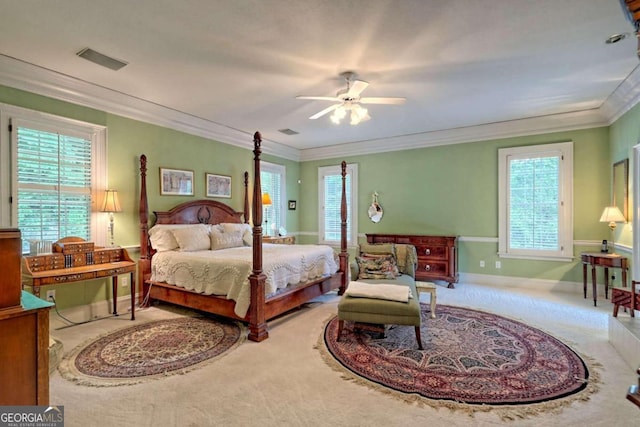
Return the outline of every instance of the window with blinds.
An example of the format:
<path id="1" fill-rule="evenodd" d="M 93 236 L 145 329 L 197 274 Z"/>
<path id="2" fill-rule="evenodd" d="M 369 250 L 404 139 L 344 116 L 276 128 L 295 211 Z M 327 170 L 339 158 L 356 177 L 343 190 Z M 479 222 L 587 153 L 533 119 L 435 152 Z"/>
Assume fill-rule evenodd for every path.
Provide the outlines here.
<path id="1" fill-rule="evenodd" d="M 272 203 L 270 206 L 263 206 L 263 228 L 266 227 L 264 231 L 267 235 L 271 236 L 278 235 L 278 230 L 282 227 L 286 228 L 285 217 L 285 209 L 284 205 L 286 197 L 285 186 L 285 166 L 265 162 L 261 162 L 261 186 L 263 194 L 268 193 Z"/>
<path id="2" fill-rule="evenodd" d="M 509 177 L 510 181 L 509 208 L 510 215 L 509 228 L 509 240 L 511 249 L 524 249 L 557 250 L 559 246 L 559 238 L 558 233 L 560 217 L 559 190 L 560 156 L 524 159 L 514 159 L 509 162 Z"/>
<path id="3" fill-rule="evenodd" d="M 320 209 L 319 216 L 320 222 L 319 226 L 320 234 L 320 239 L 321 243 L 335 244 L 340 242 L 341 234 L 340 230 L 341 220 L 342 174 L 341 176 L 341 166 L 319 167 L 319 203 Z M 357 190 L 357 164 L 347 165 L 346 188 L 347 210 L 347 239 L 349 243 L 353 243 L 357 242 L 356 211 L 354 200 L 357 200 L 356 194 Z"/>
<path id="4" fill-rule="evenodd" d="M 29 241 L 46 240 L 53 242 L 65 236 L 76 236 L 91 241 L 92 155 L 92 141 L 91 134 L 83 135 L 66 134 L 55 131 L 17 125 L 13 127 L 12 137 L 15 154 L 15 195 L 17 207 L 17 225 L 22 232 L 23 252 L 29 252 Z"/>
<path id="5" fill-rule="evenodd" d="M 572 212 L 572 142 L 537 146 L 512 148 L 499 150 L 500 170 L 500 223 L 499 250 L 501 256 L 512 256 L 546 258 L 566 258 L 572 255 L 573 249 Z"/>

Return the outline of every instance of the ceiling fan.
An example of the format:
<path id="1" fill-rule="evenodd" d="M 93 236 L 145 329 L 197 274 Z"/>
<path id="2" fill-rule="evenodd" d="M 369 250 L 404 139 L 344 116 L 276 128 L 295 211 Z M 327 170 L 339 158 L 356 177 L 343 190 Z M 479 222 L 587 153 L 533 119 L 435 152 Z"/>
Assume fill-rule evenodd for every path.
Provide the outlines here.
<path id="1" fill-rule="evenodd" d="M 297 96 L 296 99 L 320 100 L 338 102 L 309 117 L 309 119 L 314 120 L 331 112 L 334 112 L 330 117 L 331 121 L 337 124 L 346 116 L 347 111 L 350 111 L 351 124 L 356 125 L 371 118 L 368 113 L 368 110 L 359 104 L 381 104 L 396 105 L 403 104 L 407 98 L 393 97 L 360 97 L 361 93 L 368 87 L 369 83 L 365 81 L 354 79 L 355 73 L 349 71 L 341 74 L 345 79 L 347 83 L 347 88 L 339 90 L 335 97 L 317 96 Z"/>

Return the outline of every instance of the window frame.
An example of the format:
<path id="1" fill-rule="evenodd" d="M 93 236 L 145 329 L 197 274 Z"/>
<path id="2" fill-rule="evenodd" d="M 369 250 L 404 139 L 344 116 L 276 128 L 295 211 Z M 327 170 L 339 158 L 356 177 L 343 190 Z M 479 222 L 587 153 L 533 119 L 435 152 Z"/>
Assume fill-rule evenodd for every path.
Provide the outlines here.
<path id="1" fill-rule="evenodd" d="M 347 222 L 351 224 L 351 233 L 347 233 L 347 245 L 354 246 L 358 243 L 357 214 L 358 210 L 357 206 L 358 194 L 358 164 L 354 163 L 346 164 L 347 175 L 350 175 L 350 191 L 347 197 Z M 318 228 L 319 232 L 318 239 L 319 243 L 334 246 L 340 244 L 340 240 L 329 240 L 325 239 L 325 225 L 324 220 L 325 202 L 324 177 L 329 176 L 342 176 L 341 164 L 332 166 L 318 167 Z"/>
<path id="2" fill-rule="evenodd" d="M 286 166 L 268 162 L 260 160 L 260 166 L 261 174 L 264 173 L 276 174 L 280 175 L 280 183 L 281 193 L 279 196 L 280 199 L 277 205 L 278 211 L 273 213 L 274 217 L 278 212 L 279 222 L 279 227 L 276 228 L 276 237 L 278 232 L 278 228 L 282 227 L 286 229 L 286 208 L 287 210 L 286 201 Z M 271 230 L 263 230 L 263 234 L 266 235 L 272 236 Z M 263 221 L 267 219 L 264 215 L 264 206 L 263 209 Z M 270 193 L 273 202 L 274 196 Z M 263 181 L 261 175 L 261 183 Z M 264 194 L 264 188 L 262 190 Z"/>
<path id="3" fill-rule="evenodd" d="M 574 258 L 573 249 L 573 141 L 537 145 L 498 149 L 499 176 L 499 205 L 498 256 L 504 258 L 561 261 L 571 262 Z M 559 171 L 558 205 L 559 209 L 558 222 L 558 250 L 514 249 L 510 248 L 509 236 L 510 214 L 509 207 L 510 183 L 509 166 L 512 159 L 529 159 L 560 156 Z"/>
<path id="4" fill-rule="evenodd" d="M 103 126 L 5 104 L 0 104 L 0 165 L 2 169 L 0 176 L 0 183 L 3 187 L 0 191 L 0 223 L 4 226 L 17 227 L 17 153 L 14 147 L 13 136 L 10 127 L 15 130 L 17 126 L 28 127 L 49 131 L 54 130 L 63 134 L 77 135 L 81 134 L 90 137 L 92 146 L 91 189 L 91 214 L 90 237 L 92 241 L 101 246 L 107 245 L 108 216 L 98 211 L 108 185 L 107 166 L 107 128 Z"/>

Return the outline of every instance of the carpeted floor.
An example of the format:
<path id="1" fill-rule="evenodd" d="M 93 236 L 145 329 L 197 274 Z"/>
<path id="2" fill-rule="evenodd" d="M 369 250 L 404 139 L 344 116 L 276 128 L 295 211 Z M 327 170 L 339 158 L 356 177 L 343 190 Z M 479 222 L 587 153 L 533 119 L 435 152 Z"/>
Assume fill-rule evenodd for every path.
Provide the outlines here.
<path id="1" fill-rule="evenodd" d="M 553 410 L 577 400 L 586 400 L 598 387 L 598 376 L 593 363 L 591 368 L 570 348 L 552 336 L 522 323 L 486 312 L 451 306 L 437 305 L 437 318 L 431 319 L 428 305 L 424 303 L 421 330 L 424 349 L 418 351 L 413 327 L 389 325 L 382 338 L 354 330 L 351 322 L 337 341 L 338 321 L 336 316 L 328 321 L 318 346 L 329 366 L 345 374 L 345 378 L 413 403 L 419 399 L 425 404 L 469 411 L 499 410 L 506 418 L 522 417 L 528 414 L 537 414 L 545 410 Z"/>
<path id="2" fill-rule="evenodd" d="M 389 426 L 415 425 L 457 427 L 502 425 L 536 427 L 556 426 L 585 427 L 629 427 L 638 425 L 639 410 L 624 398 L 628 387 L 637 380 L 635 369 L 627 365 L 608 342 L 608 320 L 611 315 L 611 303 L 602 299 L 594 309 L 593 301 L 576 294 L 537 291 L 514 287 L 510 289 L 459 283 L 454 290 L 439 286 L 437 291 L 438 303 L 489 311 L 524 322 L 558 338 L 581 354 L 587 355 L 603 364 L 600 389 L 586 402 L 576 402 L 558 411 L 506 422 L 492 411 L 471 416 L 463 412 L 402 401 L 348 381 L 325 364 L 316 346 L 326 320 L 336 313 L 338 298 L 334 293 L 318 298 L 316 302 L 269 324 L 270 338 L 261 343 L 245 342 L 221 359 L 186 374 L 124 387 L 95 387 L 79 386 L 54 373 L 50 381 L 50 404 L 65 406 L 65 427 L 140 426 Z M 63 342 L 67 352 L 89 339 L 132 324 L 123 316 L 58 330 L 52 323 L 52 335 Z M 136 323 L 182 316 L 162 307 L 136 311 Z M 429 297 L 425 293 L 420 299 L 426 303 Z"/>

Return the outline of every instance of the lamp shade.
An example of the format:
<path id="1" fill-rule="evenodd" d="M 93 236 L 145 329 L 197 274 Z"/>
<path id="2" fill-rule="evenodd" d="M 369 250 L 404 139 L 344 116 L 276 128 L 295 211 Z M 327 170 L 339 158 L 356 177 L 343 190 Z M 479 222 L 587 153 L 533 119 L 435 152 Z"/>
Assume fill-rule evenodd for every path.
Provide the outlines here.
<path id="1" fill-rule="evenodd" d="M 262 205 L 264 206 L 268 206 L 272 204 L 272 202 L 269 194 L 267 193 L 263 193 L 262 198 Z"/>
<path id="2" fill-rule="evenodd" d="M 607 206 L 604 210 L 600 218 L 600 222 L 614 223 L 627 221 L 617 206 Z"/>
<path id="3" fill-rule="evenodd" d="M 110 189 L 105 191 L 105 196 L 103 205 L 101 209 L 102 212 L 121 212 L 121 208 L 118 196 L 117 190 Z"/>

